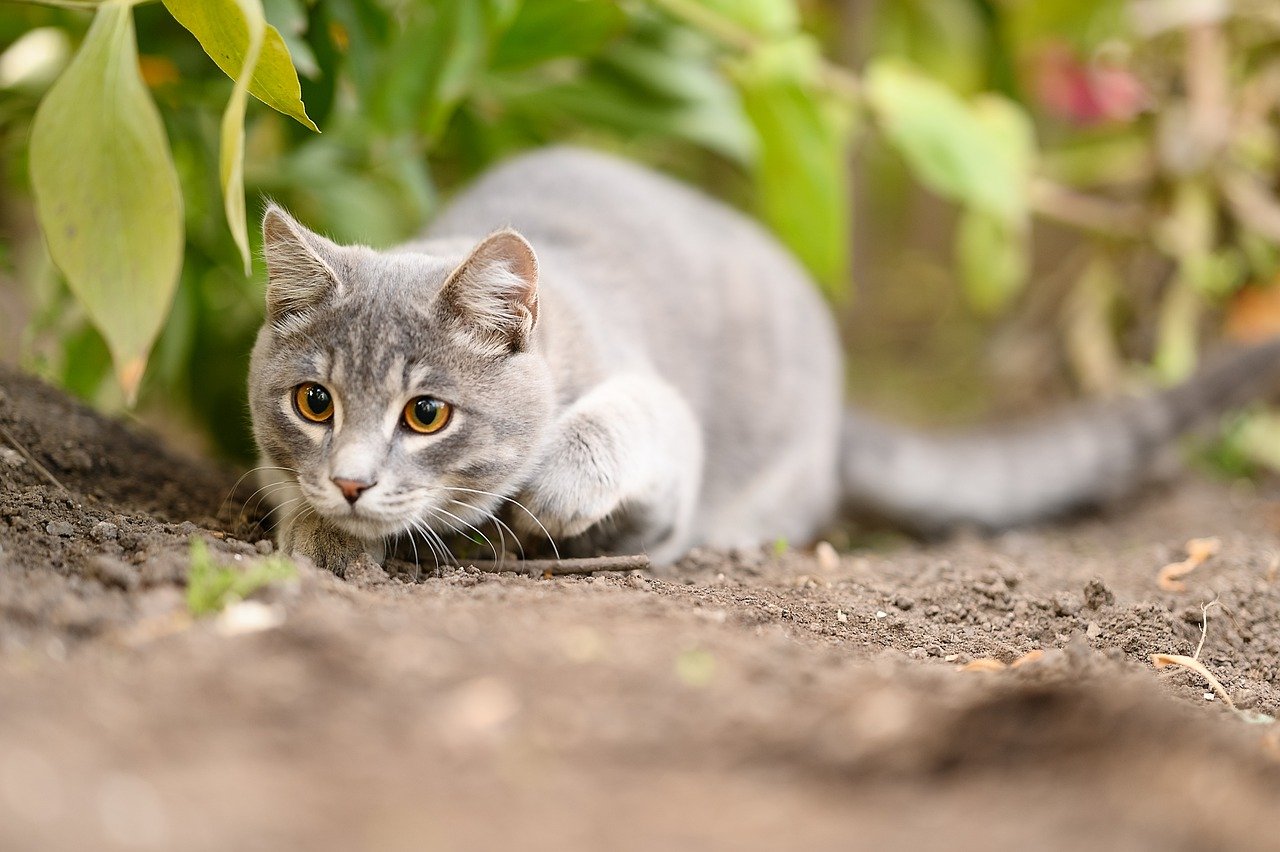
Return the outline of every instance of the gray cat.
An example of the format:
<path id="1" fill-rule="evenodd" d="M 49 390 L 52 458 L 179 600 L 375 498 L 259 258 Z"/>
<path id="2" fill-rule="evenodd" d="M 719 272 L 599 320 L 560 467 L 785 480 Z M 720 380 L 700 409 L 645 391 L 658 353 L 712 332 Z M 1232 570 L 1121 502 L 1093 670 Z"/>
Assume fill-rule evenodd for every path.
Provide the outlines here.
<path id="1" fill-rule="evenodd" d="M 507 520 L 525 542 L 545 536 L 559 551 L 647 552 L 658 563 L 674 560 L 695 545 L 722 547 L 811 540 L 846 506 L 871 511 L 923 530 L 968 523 L 994 528 L 1036 519 L 1096 502 L 1133 483 L 1168 440 L 1204 416 L 1249 397 L 1280 360 L 1280 343 L 1257 348 L 1165 394 L 1032 424 L 1009 434 L 942 439 L 907 433 L 844 409 L 842 357 L 831 316 L 803 268 L 759 225 L 714 200 L 636 165 L 579 149 L 555 148 L 517 158 L 494 169 L 454 200 L 422 239 L 386 252 L 337 245 L 307 230 L 274 205 L 264 218 L 268 315 L 253 352 L 249 387 L 255 434 L 265 462 L 274 468 L 283 549 L 339 571 L 364 551 L 381 560 L 385 540 L 414 530 L 437 552 L 440 534 L 490 528 L 490 544 L 505 546 Z"/>

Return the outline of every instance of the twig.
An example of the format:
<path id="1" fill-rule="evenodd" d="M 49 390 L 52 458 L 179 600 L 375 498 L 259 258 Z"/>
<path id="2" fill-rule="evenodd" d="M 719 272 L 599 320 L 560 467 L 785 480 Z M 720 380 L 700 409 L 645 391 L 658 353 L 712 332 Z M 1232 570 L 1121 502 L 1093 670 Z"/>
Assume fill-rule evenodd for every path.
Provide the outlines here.
<path id="1" fill-rule="evenodd" d="M 1202 634 L 1192 658 L 1198 661 L 1207 637 L 1207 630 L 1208 612 L 1209 608 L 1220 604 L 1216 597 L 1214 600 L 1202 605 Z"/>
<path id="2" fill-rule="evenodd" d="M 500 573 L 510 571 L 538 576 L 555 576 L 589 574 L 599 572 L 645 570 L 651 567 L 649 557 L 644 554 L 556 559 L 469 560 L 463 562 L 485 573 Z"/>
<path id="3" fill-rule="evenodd" d="M 37 459 L 12 434 L 4 425 L 0 423 L 0 436 L 17 451 L 43 475 L 47 480 L 64 493 L 70 496 L 71 492 Z"/>
<path id="4" fill-rule="evenodd" d="M 1029 189 L 1029 201 L 1031 209 L 1043 218 L 1086 231 L 1118 238 L 1136 239 L 1141 237 L 1146 229 L 1148 216 L 1143 205 L 1108 200 L 1070 189 L 1042 176 L 1032 177 Z"/>

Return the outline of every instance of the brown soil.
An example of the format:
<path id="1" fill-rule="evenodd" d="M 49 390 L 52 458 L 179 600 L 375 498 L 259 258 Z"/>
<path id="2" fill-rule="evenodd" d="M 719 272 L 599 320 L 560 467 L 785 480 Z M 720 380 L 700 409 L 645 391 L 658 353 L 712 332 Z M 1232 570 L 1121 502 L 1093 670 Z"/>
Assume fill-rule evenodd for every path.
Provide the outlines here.
<path id="1" fill-rule="evenodd" d="M 28 380 L 0 372 L 0 424 L 68 490 L 53 485 L 5 439 L 0 457 L 0 849 L 556 848 L 608 849 L 951 848 L 1275 848 L 1280 808 L 1280 729 L 1260 718 L 1280 712 L 1280 535 L 1273 488 L 1229 487 L 1192 479 L 1105 516 L 987 539 L 968 536 L 929 546 L 894 540 L 822 561 L 810 553 L 698 553 L 663 574 L 534 579 L 457 568 L 412 584 L 397 565 L 344 579 L 304 570 L 300 580 L 261 593 L 282 624 L 237 634 L 217 618 L 189 619 L 182 594 L 193 536 L 229 562 L 261 558 L 231 474 L 178 456 Z M 1193 654 L 1201 637 L 1202 604 L 1215 600 L 1201 657 L 1243 711 L 1233 714 L 1194 673 L 1152 669 L 1150 653 Z M 1187 578 L 1187 592 L 1162 592 L 1154 577 L 1191 536 L 1220 536 L 1222 550 Z M 960 663 L 986 656 L 1009 662 L 1040 648 L 1044 657 L 1004 672 L 957 672 Z"/>

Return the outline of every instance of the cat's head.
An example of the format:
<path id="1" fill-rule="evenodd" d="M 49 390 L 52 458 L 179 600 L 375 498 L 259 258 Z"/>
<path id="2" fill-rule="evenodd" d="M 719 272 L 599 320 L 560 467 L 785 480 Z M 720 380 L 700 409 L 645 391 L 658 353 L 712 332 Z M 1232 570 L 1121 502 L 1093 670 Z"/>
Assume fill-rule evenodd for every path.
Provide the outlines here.
<path id="1" fill-rule="evenodd" d="M 309 507 L 347 533 L 368 539 L 404 532 L 419 523 L 441 532 L 479 520 L 527 476 L 552 417 L 553 383 L 533 340 L 538 317 L 537 259 L 530 245 L 513 230 L 500 231 L 448 257 L 340 246 L 307 230 L 274 205 L 264 217 L 264 250 L 268 266 L 267 317 L 255 347 L 250 372 L 250 398 L 256 441 L 270 463 L 291 470 Z"/>

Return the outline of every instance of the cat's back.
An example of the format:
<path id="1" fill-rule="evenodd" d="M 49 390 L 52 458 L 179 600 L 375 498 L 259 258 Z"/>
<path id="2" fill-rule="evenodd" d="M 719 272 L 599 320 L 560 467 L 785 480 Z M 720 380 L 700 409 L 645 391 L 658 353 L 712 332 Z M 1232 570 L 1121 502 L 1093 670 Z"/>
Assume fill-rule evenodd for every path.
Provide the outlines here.
<path id="1" fill-rule="evenodd" d="M 618 158 L 569 147 L 556 147 L 517 157 L 493 169 L 453 200 L 428 232 L 434 237 L 477 236 L 508 225 L 525 234 L 539 255 L 545 299 L 573 305 L 579 319 L 571 333 L 581 336 L 600 361 L 625 370 L 636 360 L 653 367 L 681 391 L 700 417 L 708 452 L 703 489 L 709 542 L 730 543 L 743 524 L 801 536 L 783 517 L 793 510 L 798 517 L 818 517 L 834 499 L 834 476 L 843 369 L 833 321 L 809 276 L 771 234 L 753 220 L 720 202 L 659 173 Z M 770 494 L 756 498 L 752 474 Z M 582 348 L 574 346 L 572 358 L 580 361 Z"/>

